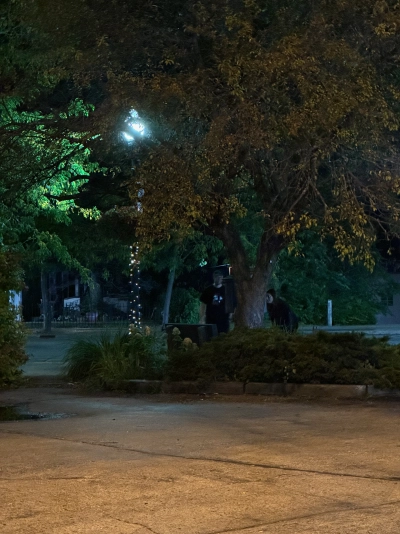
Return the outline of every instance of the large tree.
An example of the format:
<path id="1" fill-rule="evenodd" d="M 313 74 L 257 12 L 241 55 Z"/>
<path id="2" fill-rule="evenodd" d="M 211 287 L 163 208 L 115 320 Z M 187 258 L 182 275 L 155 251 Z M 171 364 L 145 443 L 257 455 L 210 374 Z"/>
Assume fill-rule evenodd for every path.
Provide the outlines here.
<path id="1" fill-rule="evenodd" d="M 166 135 L 140 167 L 136 179 L 144 188 L 143 214 L 138 219 L 139 231 L 146 240 L 165 239 L 173 228 L 200 224 L 214 232 L 224 243 L 233 268 L 238 296 L 237 324 L 261 325 L 264 306 L 264 293 L 278 254 L 301 229 L 313 226 L 323 235 L 331 235 L 340 256 L 372 264 L 371 248 L 377 228 L 396 228 L 399 214 L 398 137 L 398 101 L 397 72 L 393 57 L 398 37 L 393 25 L 398 15 L 385 4 L 359 2 L 321 3 L 315 11 L 310 4 L 306 10 L 290 3 L 280 9 L 276 4 L 265 11 L 258 2 L 208 4 L 204 2 L 194 7 L 192 24 L 185 29 L 198 46 L 183 45 L 169 58 L 173 70 L 137 82 L 146 111 L 156 124 L 165 121 Z M 256 257 L 251 259 L 242 238 L 241 223 L 248 212 L 261 222 Z"/>
<path id="2" fill-rule="evenodd" d="M 134 107 L 151 128 L 152 138 L 138 146 L 138 161 L 129 187 L 135 200 L 139 188 L 145 188 L 141 211 L 136 211 L 138 233 L 146 243 L 161 242 L 192 227 L 214 234 L 223 241 L 234 270 L 238 298 L 237 323 L 256 327 L 262 322 L 265 292 L 278 254 L 303 228 L 312 228 L 332 237 L 339 256 L 372 265 L 371 247 L 377 230 L 398 232 L 400 178 L 398 144 L 399 71 L 398 62 L 400 15 L 395 1 L 357 0 L 296 1 L 226 0 L 175 1 L 159 5 L 143 0 L 136 2 L 75 1 L 57 4 L 50 16 L 49 1 L 36 2 L 34 9 L 26 10 L 27 0 L 14 1 L 5 40 L 19 69 L 6 68 L 8 89 L 26 91 L 20 72 L 46 91 L 63 81 L 84 92 L 95 91 L 100 103 L 92 127 L 102 133 L 104 142 L 122 111 Z M 244 240 L 243 222 L 252 220 L 258 235 L 257 254 L 250 256 Z M 32 71 L 26 46 L 29 41 L 40 71 Z M 13 42 L 21 43 L 21 31 L 26 42 L 12 47 Z M 63 23 L 54 25 L 54 16 Z"/>

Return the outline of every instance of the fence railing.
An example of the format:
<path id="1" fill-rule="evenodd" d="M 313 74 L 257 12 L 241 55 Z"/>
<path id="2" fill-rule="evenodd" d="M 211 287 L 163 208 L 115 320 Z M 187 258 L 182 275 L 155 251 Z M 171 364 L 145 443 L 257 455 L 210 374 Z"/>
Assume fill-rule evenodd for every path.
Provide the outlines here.
<path id="1" fill-rule="evenodd" d="M 125 318 L 107 318 L 87 317 L 84 316 L 75 318 L 69 319 L 60 318 L 62 319 L 53 320 L 51 324 L 53 328 L 89 328 L 122 327 L 128 327 L 129 321 Z M 44 323 L 42 318 L 36 318 L 33 320 L 25 323 L 27 327 L 35 329 L 42 329 Z"/>

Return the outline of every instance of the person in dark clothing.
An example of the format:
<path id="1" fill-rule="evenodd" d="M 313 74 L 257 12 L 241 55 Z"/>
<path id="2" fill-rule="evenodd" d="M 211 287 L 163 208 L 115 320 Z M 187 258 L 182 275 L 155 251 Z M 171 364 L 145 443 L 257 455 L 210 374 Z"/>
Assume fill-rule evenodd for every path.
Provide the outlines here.
<path id="1" fill-rule="evenodd" d="M 222 283 L 223 275 L 221 271 L 217 270 L 213 273 L 213 284 L 204 290 L 200 297 L 201 305 L 200 303 L 199 323 L 216 324 L 218 333 L 227 332 L 229 331 L 230 321 L 230 314 L 226 312 L 225 300 L 225 288 Z"/>
<path id="2" fill-rule="evenodd" d="M 274 289 L 269 289 L 266 296 L 267 310 L 272 324 L 290 333 L 297 331 L 298 327 L 298 318 L 290 307 L 287 302 L 277 297 Z"/>

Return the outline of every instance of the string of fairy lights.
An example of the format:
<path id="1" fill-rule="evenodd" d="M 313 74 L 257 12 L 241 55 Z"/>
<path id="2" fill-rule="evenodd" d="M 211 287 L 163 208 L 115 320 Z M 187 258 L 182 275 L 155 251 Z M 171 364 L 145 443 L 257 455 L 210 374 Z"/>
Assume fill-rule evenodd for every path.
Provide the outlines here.
<path id="1" fill-rule="evenodd" d="M 140 292 L 140 271 L 139 248 L 137 243 L 130 247 L 130 295 L 129 318 L 129 323 L 131 327 L 137 328 L 141 328 L 141 315 Z"/>

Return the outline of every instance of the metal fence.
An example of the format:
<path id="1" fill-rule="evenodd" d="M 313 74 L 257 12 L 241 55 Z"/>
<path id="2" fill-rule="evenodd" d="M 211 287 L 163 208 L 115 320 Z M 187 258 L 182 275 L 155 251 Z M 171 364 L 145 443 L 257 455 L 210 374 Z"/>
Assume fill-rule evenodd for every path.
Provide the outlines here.
<path id="1" fill-rule="evenodd" d="M 128 327 L 129 321 L 125 318 L 113 318 L 110 320 L 107 318 L 101 317 L 103 318 L 81 316 L 74 318 L 60 318 L 52 321 L 52 328 L 91 328 L 122 327 L 120 328 Z M 25 323 L 29 328 L 36 329 L 43 329 L 43 318 L 36 318 L 33 320 Z"/>
<path id="2" fill-rule="evenodd" d="M 102 310 L 83 313 L 77 308 L 69 307 L 64 308 L 62 315 L 56 315 L 52 321 L 52 328 L 66 328 L 105 327 L 109 326 L 114 327 L 124 327 L 129 325 L 129 319 L 127 313 L 112 306 L 104 306 Z M 142 322 L 156 325 L 161 324 L 162 320 L 158 309 L 150 306 L 143 306 L 141 309 L 141 318 Z M 35 329 L 43 329 L 43 315 L 30 319 L 25 321 L 26 325 Z"/>

